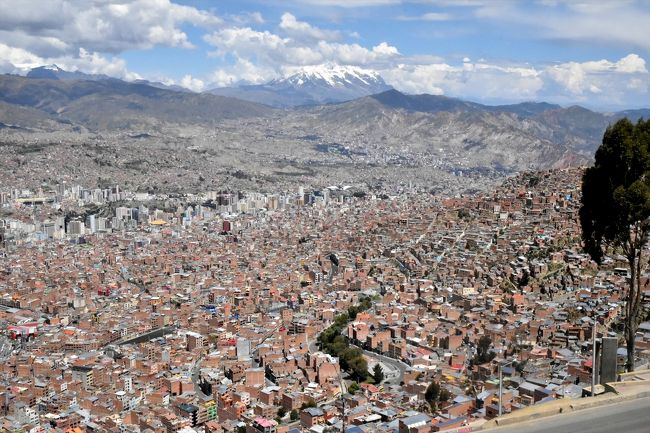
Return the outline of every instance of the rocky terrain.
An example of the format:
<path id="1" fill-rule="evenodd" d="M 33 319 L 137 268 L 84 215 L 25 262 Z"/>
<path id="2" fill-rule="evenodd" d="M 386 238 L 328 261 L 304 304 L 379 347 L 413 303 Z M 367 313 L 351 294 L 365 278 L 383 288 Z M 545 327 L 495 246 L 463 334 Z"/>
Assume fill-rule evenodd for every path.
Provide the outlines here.
<path id="1" fill-rule="evenodd" d="M 4 174 L 2 184 L 14 186 L 50 186 L 62 180 L 90 185 L 118 182 L 133 189 L 173 191 L 223 189 L 270 189 L 348 184 L 365 191 L 399 189 L 411 184 L 422 190 L 450 193 L 484 190 L 519 170 L 571 166 L 589 163 L 607 125 L 619 117 L 648 117 L 649 109 L 606 114 L 576 106 L 565 108 L 547 103 L 528 103 L 500 106 L 488 106 L 441 96 L 423 95 L 408 96 L 393 90 L 340 103 L 282 109 L 224 96 L 186 92 L 111 79 L 83 80 L 55 78 L 30 78 L 0 75 L 0 169 Z"/>

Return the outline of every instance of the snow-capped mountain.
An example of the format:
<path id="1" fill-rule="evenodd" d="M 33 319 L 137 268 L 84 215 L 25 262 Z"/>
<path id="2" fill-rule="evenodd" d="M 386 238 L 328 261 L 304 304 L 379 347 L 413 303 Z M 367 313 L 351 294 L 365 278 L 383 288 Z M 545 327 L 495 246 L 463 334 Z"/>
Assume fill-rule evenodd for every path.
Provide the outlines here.
<path id="1" fill-rule="evenodd" d="M 29 71 L 26 76 L 27 78 L 44 79 L 67 80 L 89 80 L 93 81 L 109 79 L 109 76 L 101 74 L 88 74 L 78 71 L 67 71 L 54 64 L 52 65 L 47 65 L 34 68 Z"/>
<path id="2" fill-rule="evenodd" d="M 288 107 L 306 105 L 314 105 L 346 101 L 390 90 L 391 86 L 387 85 L 379 74 L 373 71 L 351 66 L 325 65 L 304 67 L 283 78 L 273 80 L 265 84 L 259 85 L 244 85 L 236 87 L 221 88 L 213 89 L 211 93 L 233 97 L 278 107 Z"/>
<path id="3" fill-rule="evenodd" d="M 118 79 L 102 74 L 89 74 L 79 71 L 67 71 L 54 64 L 52 65 L 46 65 L 30 69 L 25 77 L 34 79 L 69 80 L 98 81 L 109 80 L 116 80 Z M 186 92 L 190 92 L 190 90 L 177 85 L 167 85 L 162 83 L 149 81 L 142 79 L 138 79 L 130 82 L 137 84 L 142 84 L 158 88 Z"/>

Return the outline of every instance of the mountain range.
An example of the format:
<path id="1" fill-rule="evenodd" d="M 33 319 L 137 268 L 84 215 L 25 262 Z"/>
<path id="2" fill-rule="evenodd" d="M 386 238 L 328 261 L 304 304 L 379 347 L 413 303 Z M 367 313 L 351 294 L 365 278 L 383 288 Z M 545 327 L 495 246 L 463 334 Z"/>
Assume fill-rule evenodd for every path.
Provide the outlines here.
<path id="1" fill-rule="evenodd" d="M 0 76 L 0 101 L 4 103 L 4 107 L 0 114 L 0 122 L 6 124 L 19 112 L 25 113 L 26 109 L 42 118 L 56 123 L 72 124 L 92 130 L 126 129 L 146 125 L 154 125 L 162 122 L 175 123 L 195 123 L 209 125 L 225 119 L 266 115 L 273 110 L 269 107 L 232 98 L 207 94 L 198 94 L 155 87 L 148 84 L 127 82 L 115 79 L 77 79 L 27 78 L 10 75 Z M 17 125 L 30 129 L 35 126 L 29 121 L 24 121 Z"/>
<path id="2" fill-rule="evenodd" d="M 0 75 L 0 132 L 5 135 L 15 133 L 62 133 L 72 140 L 80 134 L 121 134 L 127 137 L 164 137 L 167 142 L 177 142 L 214 156 L 211 167 L 227 165 L 238 172 L 250 171 L 250 178 L 271 178 L 291 167 L 289 176 L 313 172 L 316 166 L 324 164 L 321 175 L 337 167 L 352 176 L 362 168 L 382 167 L 397 175 L 407 167 L 417 173 L 469 173 L 501 176 L 522 170 L 571 166 L 589 163 L 606 127 L 620 117 L 638 118 L 650 116 L 650 109 L 628 110 L 615 113 L 600 113 L 578 106 L 563 107 L 543 102 L 531 102 L 494 106 L 438 95 L 408 95 L 388 87 L 380 77 L 346 69 L 327 71 L 309 70 L 244 91 L 253 99 L 253 95 L 275 98 L 275 107 L 209 92 L 196 93 L 96 76 L 89 77 L 51 67 L 35 70 L 26 76 Z M 321 101 L 341 99 L 343 94 L 355 99 L 322 104 Z M 324 91 L 327 87 L 342 90 L 335 96 Z M 224 155 L 235 158 L 238 162 L 224 163 Z M 368 94 L 373 88 L 380 93 Z"/>

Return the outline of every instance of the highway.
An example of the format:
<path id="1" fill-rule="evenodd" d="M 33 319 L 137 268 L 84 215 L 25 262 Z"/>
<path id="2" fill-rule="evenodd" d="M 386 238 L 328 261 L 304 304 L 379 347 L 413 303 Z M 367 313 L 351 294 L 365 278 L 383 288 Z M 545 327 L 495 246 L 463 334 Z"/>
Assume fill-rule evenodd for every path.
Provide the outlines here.
<path id="1" fill-rule="evenodd" d="M 650 433 L 650 397 L 637 399 L 610 405 L 581 410 L 571 413 L 533 420 L 527 422 L 481 431 L 492 433 L 608 433 L 614 432 L 619 433 Z"/>

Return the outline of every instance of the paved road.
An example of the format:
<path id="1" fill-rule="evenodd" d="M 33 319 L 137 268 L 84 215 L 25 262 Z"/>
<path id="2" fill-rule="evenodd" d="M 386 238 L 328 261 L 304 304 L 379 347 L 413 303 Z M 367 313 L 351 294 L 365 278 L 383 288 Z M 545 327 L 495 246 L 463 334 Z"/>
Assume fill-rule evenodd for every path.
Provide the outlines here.
<path id="1" fill-rule="evenodd" d="M 176 330 L 176 326 L 167 326 L 152 330 L 136 336 L 131 337 L 127 337 L 127 339 L 121 339 L 108 344 L 117 345 L 136 344 L 144 342 L 167 335 L 174 333 Z"/>
<path id="2" fill-rule="evenodd" d="M 372 358 L 382 363 L 386 364 L 390 366 L 390 371 L 397 372 L 386 379 L 391 381 L 391 383 L 396 384 L 400 383 L 403 379 L 404 372 L 409 368 L 408 365 L 401 361 L 370 351 L 362 349 L 364 354 L 368 357 Z"/>
<path id="3" fill-rule="evenodd" d="M 494 433 L 609 433 L 650 433 L 650 397 L 614 404 L 605 406 L 582 410 L 573 413 L 544 418 L 494 429 L 485 430 L 485 432 Z"/>
<path id="4" fill-rule="evenodd" d="M 202 398 L 208 397 L 202 391 L 199 385 L 200 381 L 200 366 L 204 355 L 200 355 L 199 357 L 193 365 L 190 370 L 191 374 L 191 380 L 194 386 L 195 391 L 198 396 Z"/>

